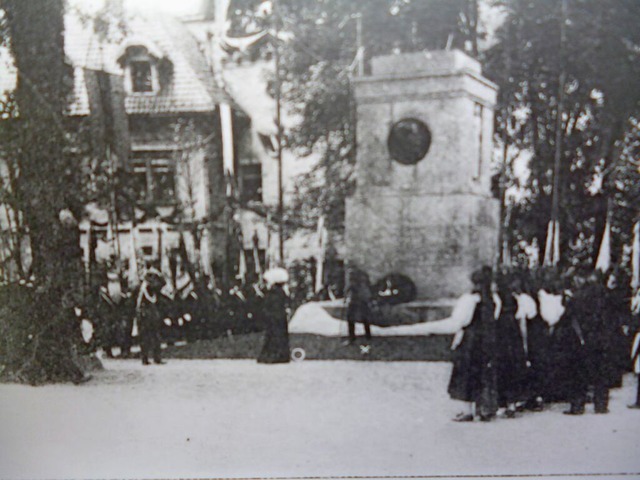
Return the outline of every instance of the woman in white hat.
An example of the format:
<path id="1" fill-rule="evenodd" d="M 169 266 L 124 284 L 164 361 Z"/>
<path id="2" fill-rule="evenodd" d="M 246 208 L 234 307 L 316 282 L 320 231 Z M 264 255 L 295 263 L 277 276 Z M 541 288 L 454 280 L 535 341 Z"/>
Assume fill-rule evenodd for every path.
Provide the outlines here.
<path id="1" fill-rule="evenodd" d="M 266 271 L 263 277 L 268 289 L 263 300 L 263 316 L 265 328 L 264 344 L 262 350 L 257 359 L 259 363 L 289 363 L 290 357 L 288 327 L 286 305 L 287 307 L 288 296 L 285 290 L 285 286 L 289 278 L 287 271 L 282 268 L 277 268 Z"/>

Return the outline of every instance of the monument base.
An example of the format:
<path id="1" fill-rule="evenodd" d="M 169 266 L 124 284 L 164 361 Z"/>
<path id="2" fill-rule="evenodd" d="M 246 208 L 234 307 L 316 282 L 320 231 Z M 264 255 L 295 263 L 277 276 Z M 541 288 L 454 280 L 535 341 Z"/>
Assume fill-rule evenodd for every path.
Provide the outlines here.
<path id="1" fill-rule="evenodd" d="M 415 192 L 394 192 L 380 186 L 367 192 L 366 196 L 360 194 L 347 200 L 346 241 L 350 261 L 368 273 L 372 282 L 390 273 L 399 273 L 407 276 L 416 284 L 418 300 L 436 300 L 442 298 L 456 298 L 471 289 L 470 274 L 482 265 L 492 265 L 497 244 L 498 202 L 494 199 L 471 193 L 449 193 L 440 195 Z"/>

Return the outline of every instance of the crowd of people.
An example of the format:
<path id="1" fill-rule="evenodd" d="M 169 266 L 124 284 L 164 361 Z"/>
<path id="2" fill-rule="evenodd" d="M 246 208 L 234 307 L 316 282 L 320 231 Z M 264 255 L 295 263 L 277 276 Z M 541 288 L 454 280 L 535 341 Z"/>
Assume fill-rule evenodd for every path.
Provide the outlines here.
<path id="1" fill-rule="evenodd" d="M 568 415 L 582 415 L 588 402 L 592 402 L 596 414 L 608 413 L 609 389 L 621 387 L 622 375 L 632 366 L 640 372 L 640 293 L 633 294 L 619 271 L 572 271 L 562 277 L 554 270 L 495 271 L 485 266 L 472 275 L 473 290 L 459 298 L 449 318 L 426 323 L 424 333 L 452 335 L 453 368 L 448 390 L 453 399 L 468 402 L 469 409 L 456 417 L 456 421 L 490 420 L 498 415 L 513 419 L 522 410 L 542 410 L 547 402 L 568 402 Z M 283 269 L 269 270 L 257 283 L 233 286 L 224 293 L 178 277 L 170 290 L 165 277 L 155 268 L 149 267 L 137 291 L 123 292 L 118 275 L 109 274 L 88 313 L 94 324 L 94 334 L 87 344 L 90 349 L 102 348 L 110 357 L 116 349 L 126 358 L 135 342 L 140 345 L 142 364 L 163 363 L 160 344 L 213 338 L 220 335 L 264 331 L 264 346 L 257 360 L 266 363 L 289 362 L 287 271 Z M 372 287 L 365 272 L 355 269 L 348 271 L 345 289 L 346 310 L 345 319 L 349 324 L 347 345 L 355 342 L 355 323 L 364 324 L 367 341 L 371 338 L 369 324 L 372 317 L 372 305 L 407 301 L 415 298 L 415 287 L 408 289 L 406 278 L 390 278 Z M 630 408 L 640 408 L 640 383 L 637 400 Z"/>
<path id="2" fill-rule="evenodd" d="M 135 345 L 139 345 L 141 362 L 146 365 L 152 363 L 163 364 L 161 343 L 174 344 L 260 331 L 265 332 L 265 346 L 257 361 L 268 363 L 277 363 L 289 360 L 287 321 L 287 298 L 283 288 L 289 278 L 285 269 L 270 269 L 257 282 L 245 284 L 238 282 L 225 291 L 197 281 L 193 281 L 188 273 L 179 275 L 171 282 L 155 266 L 149 266 L 145 271 L 140 285 L 129 290 L 123 287 L 128 284 L 117 273 L 112 271 L 106 274 L 102 285 L 91 295 L 80 313 L 83 339 L 87 351 L 102 350 L 107 357 L 132 357 Z"/>
<path id="3" fill-rule="evenodd" d="M 448 388 L 451 398 L 467 402 L 470 409 L 459 414 L 454 420 L 463 422 L 477 420 L 488 421 L 500 414 L 512 419 L 519 410 L 542 410 L 547 402 L 568 402 L 570 407 L 563 413 L 570 415 L 582 415 L 588 402 L 592 400 L 595 414 L 608 414 L 609 390 L 622 386 L 622 374 L 630 369 L 630 352 L 638 364 L 638 298 L 634 300 L 617 272 L 572 272 L 564 278 L 549 270 L 536 279 L 531 272 L 500 272 L 495 275 L 490 267 L 485 267 L 472 274 L 473 291 L 459 298 L 450 317 L 428 324 L 430 334 L 453 334 L 453 368 Z M 638 396 L 631 408 L 640 408 L 640 384 Z"/>

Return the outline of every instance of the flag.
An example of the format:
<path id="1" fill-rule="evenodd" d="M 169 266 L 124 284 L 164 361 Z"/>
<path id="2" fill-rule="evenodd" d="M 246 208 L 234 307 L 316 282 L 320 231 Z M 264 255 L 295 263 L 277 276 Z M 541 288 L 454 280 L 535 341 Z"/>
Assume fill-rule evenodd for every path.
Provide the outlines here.
<path id="1" fill-rule="evenodd" d="M 225 173 L 231 176 L 235 175 L 234 162 L 233 128 L 232 119 L 232 113 L 229 104 L 221 103 L 219 106 L 221 129 L 222 143 L 222 148 L 223 164 Z"/>
<path id="2" fill-rule="evenodd" d="M 632 264 L 631 268 L 632 272 L 631 282 L 631 286 L 633 290 L 640 288 L 640 219 L 635 224 L 633 230 L 632 258 Z"/>
<path id="3" fill-rule="evenodd" d="M 316 293 L 322 290 L 324 283 L 324 270 L 325 252 L 327 236 L 327 231 L 324 225 L 325 223 L 323 215 L 319 219 L 317 229 L 317 240 L 318 252 L 316 256 L 316 274 L 314 290 Z"/>
<path id="4" fill-rule="evenodd" d="M 165 224 L 162 224 L 159 231 L 159 235 L 162 240 L 159 244 L 160 248 L 159 254 L 160 258 L 160 270 L 166 282 L 167 287 L 170 291 L 174 289 L 173 280 L 173 276 L 170 261 L 170 248 L 168 235 Z"/>
<path id="5" fill-rule="evenodd" d="M 225 35 L 221 40 L 221 48 L 227 52 L 238 51 L 245 52 L 251 47 L 255 45 L 267 36 L 268 31 L 259 31 L 261 32 L 254 33 L 241 37 L 230 37 Z"/>
<path id="6" fill-rule="evenodd" d="M 548 225 L 547 236 L 543 264 L 545 266 L 556 266 L 559 262 L 560 258 L 559 241 L 559 222 L 557 221 L 551 220 Z"/>
<path id="7" fill-rule="evenodd" d="M 204 275 L 210 278 L 213 276 L 211 265 L 211 258 L 209 246 L 209 233 L 206 227 L 202 232 L 200 243 L 200 260 L 202 271 Z"/>
<path id="8" fill-rule="evenodd" d="M 256 232 L 254 230 L 253 241 L 253 253 L 254 267 L 256 275 L 257 275 L 259 279 L 262 275 L 262 267 L 260 262 L 259 253 L 259 238 Z"/>
<path id="9" fill-rule="evenodd" d="M 278 267 L 280 262 L 279 255 L 279 251 L 278 236 L 274 234 L 272 236 L 271 232 L 268 232 L 267 240 L 266 257 L 266 270 L 269 270 Z"/>
<path id="10" fill-rule="evenodd" d="M 554 223 L 553 236 L 553 266 L 555 267 L 560 261 L 560 223 L 556 222 Z"/>
<path id="11" fill-rule="evenodd" d="M 139 286 L 140 282 L 137 262 L 136 249 L 136 243 L 135 239 L 136 233 L 136 227 L 132 224 L 130 232 L 130 254 L 129 258 L 128 279 L 128 287 L 130 291 L 134 290 Z"/>
<path id="12" fill-rule="evenodd" d="M 558 220 L 554 224 L 554 234 L 553 241 L 554 239 L 553 249 L 553 256 L 552 263 L 554 267 L 559 263 L 560 259 L 560 240 L 559 233 L 560 229 Z"/>
<path id="13" fill-rule="evenodd" d="M 610 233 L 610 223 L 607 219 L 605 226 L 605 228 L 597 259 L 595 268 L 603 273 L 609 270 L 611 262 L 611 256 Z"/>
<path id="14" fill-rule="evenodd" d="M 265 270 L 268 270 L 274 267 L 273 263 L 272 254 L 271 249 L 272 251 L 271 243 L 272 245 L 271 235 L 270 231 L 267 231 L 267 239 L 265 253 Z"/>
<path id="15" fill-rule="evenodd" d="M 239 259 L 238 272 L 236 276 L 237 280 L 238 279 L 244 284 L 246 280 L 247 269 L 245 253 L 242 244 L 241 245 Z"/>
<path id="16" fill-rule="evenodd" d="M 507 240 L 503 241 L 503 245 L 502 264 L 505 266 L 512 266 L 512 262 L 510 246 Z"/>

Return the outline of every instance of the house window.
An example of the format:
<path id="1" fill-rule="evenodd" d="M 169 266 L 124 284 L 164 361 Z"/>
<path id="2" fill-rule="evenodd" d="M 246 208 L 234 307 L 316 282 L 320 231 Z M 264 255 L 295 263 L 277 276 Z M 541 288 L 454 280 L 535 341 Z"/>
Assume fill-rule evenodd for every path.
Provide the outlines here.
<path id="1" fill-rule="evenodd" d="M 240 197 L 242 203 L 251 202 L 249 201 L 262 202 L 262 169 L 260 163 L 254 163 L 250 164 L 240 164 Z"/>
<path id="2" fill-rule="evenodd" d="M 169 205 L 175 203 L 175 175 L 172 161 L 164 158 L 156 158 L 151 155 L 144 155 L 132 161 L 133 171 L 133 184 L 138 202 L 160 205 Z"/>
<path id="3" fill-rule="evenodd" d="M 158 92 L 160 88 L 159 84 L 157 66 L 157 59 L 150 54 L 146 47 L 140 46 L 132 46 L 127 48 L 126 52 L 122 59 L 124 63 L 126 71 L 125 79 L 128 92 L 146 94 Z"/>
<path id="4" fill-rule="evenodd" d="M 149 61 L 133 61 L 130 65 L 130 70 L 132 89 L 133 92 L 153 92 L 153 85 L 152 66 Z"/>

